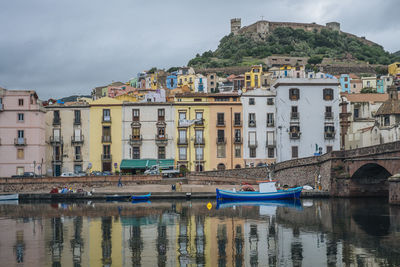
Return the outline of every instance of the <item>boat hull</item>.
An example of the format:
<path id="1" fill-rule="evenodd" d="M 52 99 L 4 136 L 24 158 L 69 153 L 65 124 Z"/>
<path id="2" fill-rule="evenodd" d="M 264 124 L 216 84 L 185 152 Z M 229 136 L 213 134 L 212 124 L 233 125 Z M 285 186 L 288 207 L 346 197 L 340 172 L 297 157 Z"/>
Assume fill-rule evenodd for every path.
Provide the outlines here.
<path id="1" fill-rule="evenodd" d="M 0 195 L 0 201 L 16 200 L 20 199 L 19 198 L 19 194 L 10 194 L 8 195 Z"/>
<path id="2" fill-rule="evenodd" d="M 276 192 L 263 193 L 257 192 L 237 192 L 225 190 L 216 189 L 217 197 L 217 199 L 221 199 L 242 200 L 246 201 L 251 200 L 267 200 L 290 199 L 298 199 L 300 196 L 302 189 L 302 187 L 295 187 L 297 188 L 293 188 L 286 190 L 279 190 Z"/>
<path id="3" fill-rule="evenodd" d="M 149 194 L 145 195 L 139 195 L 135 196 L 133 195 L 131 196 L 131 200 L 148 200 L 150 198 L 151 194 L 150 192 Z"/>

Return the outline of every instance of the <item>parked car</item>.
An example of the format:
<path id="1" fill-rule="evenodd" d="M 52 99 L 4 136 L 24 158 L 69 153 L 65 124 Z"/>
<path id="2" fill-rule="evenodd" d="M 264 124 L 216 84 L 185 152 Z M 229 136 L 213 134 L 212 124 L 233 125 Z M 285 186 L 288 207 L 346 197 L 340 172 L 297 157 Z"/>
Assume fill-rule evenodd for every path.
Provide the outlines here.
<path id="1" fill-rule="evenodd" d="M 82 171 L 75 173 L 75 176 L 80 177 L 88 176 L 87 175 L 87 173 Z"/>
<path id="2" fill-rule="evenodd" d="M 61 174 L 61 177 L 75 177 L 76 176 L 74 172 L 65 172 Z"/>
<path id="3" fill-rule="evenodd" d="M 21 175 L 14 175 L 10 177 L 15 178 L 22 178 L 31 177 L 31 178 L 33 177 L 37 177 L 37 175 L 36 175 L 32 172 L 25 172 Z"/>
<path id="4" fill-rule="evenodd" d="M 103 175 L 106 176 L 113 175 L 113 173 L 109 171 L 103 171 Z"/>
<path id="5" fill-rule="evenodd" d="M 102 172 L 98 171 L 92 171 L 91 174 L 93 176 L 101 176 L 104 174 Z"/>

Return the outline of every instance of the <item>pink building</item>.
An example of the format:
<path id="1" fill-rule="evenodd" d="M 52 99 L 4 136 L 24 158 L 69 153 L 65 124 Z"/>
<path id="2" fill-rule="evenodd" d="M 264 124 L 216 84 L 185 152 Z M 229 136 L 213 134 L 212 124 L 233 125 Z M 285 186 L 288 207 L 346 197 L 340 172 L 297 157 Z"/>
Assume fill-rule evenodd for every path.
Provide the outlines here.
<path id="1" fill-rule="evenodd" d="M 0 177 L 9 177 L 13 175 L 21 175 L 25 172 L 34 172 L 37 174 L 46 173 L 46 170 L 41 170 L 42 164 L 45 160 L 45 111 L 41 106 L 38 100 L 38 97 L 35 91 L 21 90 L 7 90 L 0 87 Z"/>

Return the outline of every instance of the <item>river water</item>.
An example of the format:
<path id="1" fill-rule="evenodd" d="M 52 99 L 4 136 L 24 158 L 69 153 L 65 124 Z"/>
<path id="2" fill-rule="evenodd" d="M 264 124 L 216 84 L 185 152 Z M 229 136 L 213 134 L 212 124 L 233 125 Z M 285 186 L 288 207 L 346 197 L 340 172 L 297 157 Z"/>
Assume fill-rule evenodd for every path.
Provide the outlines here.
<path id="1" fill-rule="evenodd" d="M 390 206 L 384 199 L 313 199 L 294 202 L 217 203 L 212 201 L 179 201 L 156 201 L 139 203 L 121 202 L 117 203 L 99 202 L 65 203 L 0 203 L 0 266 L 193 266 L 400 266 L 400 206 Z"/>

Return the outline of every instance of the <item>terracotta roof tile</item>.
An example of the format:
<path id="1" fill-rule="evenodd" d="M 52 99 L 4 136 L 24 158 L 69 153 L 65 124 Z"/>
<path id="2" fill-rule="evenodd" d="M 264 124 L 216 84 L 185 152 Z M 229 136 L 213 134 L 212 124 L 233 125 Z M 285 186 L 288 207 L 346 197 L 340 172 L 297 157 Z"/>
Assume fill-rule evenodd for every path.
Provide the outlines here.
<path id="1" fill-rule="evenodd" d="M 355 93 L 351 94 L 345 93 L 341 93 L 341 97 L 342 96 L 346 97 L 348 101 L 353 102 L 385 102 L 389 98 L 388 94 L 378 94 L 380 93 L 372 94 L 367 94 Z"/>

